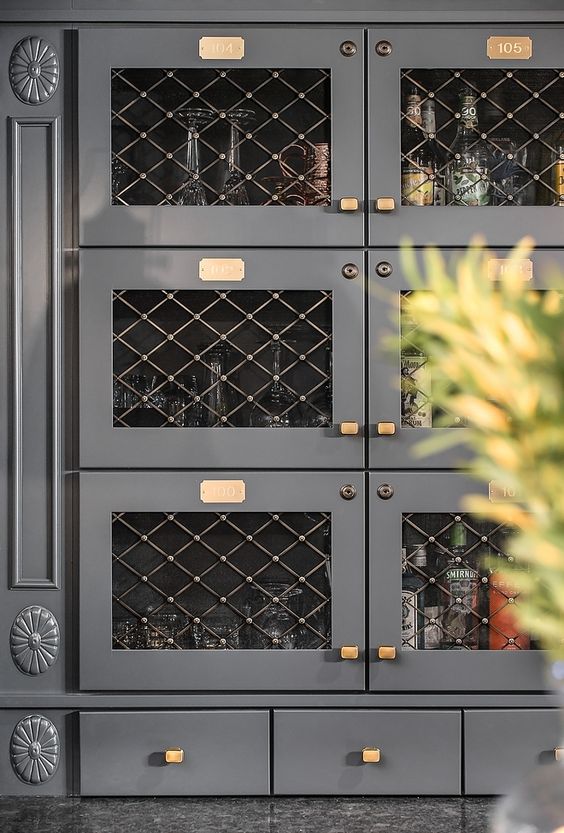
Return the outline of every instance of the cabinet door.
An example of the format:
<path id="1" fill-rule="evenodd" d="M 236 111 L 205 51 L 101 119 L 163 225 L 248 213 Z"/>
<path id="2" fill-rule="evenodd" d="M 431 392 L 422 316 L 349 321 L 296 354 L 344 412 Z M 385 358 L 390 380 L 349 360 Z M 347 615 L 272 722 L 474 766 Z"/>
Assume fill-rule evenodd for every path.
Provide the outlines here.
<path id="1" fill-rule="evenodd" d="M 370 164 L 369 171 L 370 245 L 391 245 L 407 235 L 417 244 L 465 245 L 474 234 L 481 233 L 492 245 L 511 246 L 524 234 L 532 234 L 539 245 L 561 245 L 561 220 L 554 207 L 564 204 L 564 116 L 562 105 L 564 90 L 564 72 L 561 66 L 561 27 L 465 27 L 452 28 L 377 29 L 370 32 Z M 378 198 L 393 197 L 395 209 L 387 202 L 377 204 Z"/>
<path id="2" fill-rule="evenodd" d="M 361 245 L 363 241 L 363 32 L 357 29 L 244 28 L 118 28 L 81 30 L 79 34 L 80 176 L 80 240 L 85 245 L 279 245 Z M 341 213 L 341 198 L 357 197 L 359 206 L 345 204 Z"/>
<path id="3" fill-rule="evenodd" d="M 83 689 L 176 690 L 357 690 L 364 687 L 363 502 L 362 476 L 345 473 L 273 473 L 222 472 L 218 481 L 214 473 L 88 473 L 81 474 L 80 491 L 81 510 L 80 557 L 81 685 Z"/>
<path id="4" fill-rule="evenodd" d="M 459 430 L 464 434 L 465 414 L 443 414 L 433 407 L 433 381 L 427 366 L 427 358 L 418 351 L 411 341 L 414 324 L 401 315 L 402 301 L 410 292 L 408 279 L 403 273 L 397 251 L 385 249 L 370 252 L 367 271 L 369 302 L 369 425 L 367 431 L 369 438 L 369 462 L 371 468 L 452 468 L 464 465 L 470 454 L 463 444 L 420 458 L 413 453 L 419 442 L 433 435 Z M 538 250 L 521 262 L 523 279 L 532 288 L 547 288 L 555 285 L 555 275 L 564 269 L 564 253 L 557 251 Z M 503 271 L 508 250 L 493 251 L 488 265 L 493 280 L 503 280 Z M 463 251 L 446 249 L 443 254 L 452 274 Z M 397 337 L 397 347 L 390 346 L 391 337 Z M 422 268 L 423 249 L 417 253 Z M 438 423 L 442 426 L 448 416 L 448 427 L 437 427 Z"/>
<path id="5" fill-rule="evenodd" d="M 358 252 L 297 252 L 236 250 L 161 251 L 91 249 L 81 252 L 80 320 L 81 366 L 81 464 L 86 467 L 293 467 L 362 468 L 364 451 L 360 427 L 363 413 L 363 261 Z M 220 278 L 224 272 L 241 279 L 234 282 Z"/>
<path id="6" fill-rule="evenodd" d="M 543 691 L 542 654 L 527 634 L 521 632 L 512 614 L 519 597 L 496 571 L 495 564 L 503 565 L 509 556 L 511 529 L 461 511 L 461 503 L 466 495 L 487 492 L 486 487 L 456 473 L 383 471 L 370 474 L 370 682 L 372 690 L 437 691 Z M 489 492 L 492 502 L 502 499 L 503 485 L 492 481 Z"/>

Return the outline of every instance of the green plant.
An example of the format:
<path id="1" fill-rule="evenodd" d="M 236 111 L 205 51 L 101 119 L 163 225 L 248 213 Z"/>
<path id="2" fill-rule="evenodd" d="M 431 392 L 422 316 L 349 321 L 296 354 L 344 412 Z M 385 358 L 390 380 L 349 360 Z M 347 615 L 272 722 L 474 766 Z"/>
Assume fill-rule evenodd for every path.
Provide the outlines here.
<path id="1" fill-rule="evenodd" d="M 491 280 L 487 263 L 493 255 L 475 240 L 462 258 L 449 266 L 440 251 L 431 247 L 424 252 L 421 269 L 414 251 L 408 244 L 402 248 L 402 268 L 414 291 L 406 298 L 405 313 L 418 327 L 411 338 L 428 358 L 433 385 L 433 404 L 447 412 L 465 416 L 468 429 L 446 431 L 421 443 L 417 452 L 422 455 L 445 446 L 464 442 L 472 449 L 471 474 L 481 481 L 497 480 L 516 495 L 515 502 L 492 503 L 482 496 L 470 496 L 463 508 L 500 522 L 515 525 L 520 532 L 512 540 L 513 564 L 507 564 L 505 579 L 521 593 L 514 612 L 521 623 L 556 658 L 564 658 L 564 304 L 562 298 L 563 276 L 552 274 L 549 291 L 534 290 L 521 276 L 517 263 L 530 256 L 533 241 L 525 238 L 512 252 L 502 280 Z"/>

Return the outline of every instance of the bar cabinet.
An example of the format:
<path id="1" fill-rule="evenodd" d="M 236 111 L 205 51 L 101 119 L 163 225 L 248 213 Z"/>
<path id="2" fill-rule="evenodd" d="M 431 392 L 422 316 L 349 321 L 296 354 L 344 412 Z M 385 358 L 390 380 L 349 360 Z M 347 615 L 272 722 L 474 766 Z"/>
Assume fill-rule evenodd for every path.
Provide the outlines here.
<path id="1" fill-rule="evenodd" d="M 0 11 L 2 55 L 0 155 L 10 176 L 0 176 L 0 196 L 8 210 L 0 225 L 2 256 L 0 322 L 9 346 L 0 357 L 1 625 L 9 647 L 0 658 L 0 794 L 17 795 L 476 795 L 502 792 L 536 763 L 560 758 L 557 699 L 544 689 L 542 651 L 514 622 L 518 594 L 501 580 L 495 565 L 506 563 L 510 528 L 478 519 L 464 509 L 465 496 L 479 490 L 493 502 L 514 499 L 502 482 L 481 486 L 466 476 L 464 446 L 421 460 L 413 452 L 422 436 L 465 430 L 464 414 L 441 415 L 433 409 L 433 383 L 401 308 L 410 287 L 401 267 L 400 244 L 409 237 L 422 259 L 426 243 L 436 242 L 453 262 L 477 234 L 488 238 L 492 280 L 502 280 L 508 251 L 527 232 L 538 246 L 520 268 L 531 288 L 546 289 L 563 263 L 558 206 L 564 204 L 564 77 L 559 48 L 564 20 L 556 0 L 496 2 L 479 11 L 463 0 L 418 3 L 307 1 L 297 9 L 237 0 L 206 12 L 197 2 L 49 0 L 41 4 L 5 0 Z M 468 131 L 480 146 L 469 154 Z"/>

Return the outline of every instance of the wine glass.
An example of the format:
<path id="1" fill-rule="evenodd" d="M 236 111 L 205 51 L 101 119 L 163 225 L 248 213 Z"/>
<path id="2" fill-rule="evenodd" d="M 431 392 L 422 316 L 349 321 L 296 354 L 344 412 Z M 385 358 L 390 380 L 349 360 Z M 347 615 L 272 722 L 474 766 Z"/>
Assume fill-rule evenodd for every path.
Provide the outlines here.
<path id="1" fill-rule="evenodd" d="M 280 342 L 276 339 L 271 346 L 272 354 L 273 382 L 256 400 L 250 415 L 250 427 L 289 427 L 295 424 L 293 414 L 296 398 L 280 381 Z"/>
<path id="2" fill-rule="evenodd" d="M 249 124 L 255 118 L 255 112 L 249 109 L 239 108 L 233 110 L 228 113 L 230 124 L 230 138 L 223 192 L 225 199 L 220 201 L 220 205 L 249 205 L 250 201 L 245 182 L 245 177 L 241 170 L 240 152 L 242 128 Z"/>
<path id="3" fill-rule="evenodd" d="M 208 204 L 205 189 L 200 179 L 200 151 L 198 130 L 212 119 L 214 112 L 205 108 L 189 108 L 176 111 L 176 115 L 184 124 L 187 130 L 187 147 L 186 158 L 187 178 L 176 199 L 178 205 L 187 206 L 204 206 Z"/>

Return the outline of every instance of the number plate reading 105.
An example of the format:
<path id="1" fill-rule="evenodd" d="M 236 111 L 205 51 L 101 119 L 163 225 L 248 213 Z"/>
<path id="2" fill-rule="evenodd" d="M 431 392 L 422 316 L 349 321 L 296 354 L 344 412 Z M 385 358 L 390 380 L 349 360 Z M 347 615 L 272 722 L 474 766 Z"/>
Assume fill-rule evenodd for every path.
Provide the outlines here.
<path id="1" fill-rule="evenodd" d="M 526 60 L 532 58 L 532 40 L 529 36 L 507 37 L 490 36 L 487 41 L 487 57 L 493 60 L 505 60 L 509 59 L 516 60 Z"/>
<path id="2" fill-rule="evenodd" d="M 242 480 L 205 480 L 200 483 L 200 498 L 203 503 L 241 503 L 245 501 L 245 482 Z"/>

